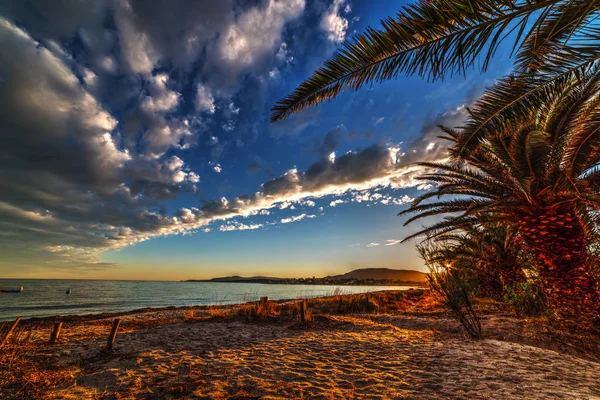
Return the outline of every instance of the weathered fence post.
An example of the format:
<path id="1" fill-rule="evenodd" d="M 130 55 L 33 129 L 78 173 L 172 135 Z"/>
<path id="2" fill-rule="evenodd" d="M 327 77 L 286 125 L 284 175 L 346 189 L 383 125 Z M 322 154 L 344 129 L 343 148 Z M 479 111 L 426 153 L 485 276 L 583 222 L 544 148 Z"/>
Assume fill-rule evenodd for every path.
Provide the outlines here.
<path id="1" fill-rule="evenodd" d="M 120 323 L 120 319 L 115 319 L 113 323 L 111 331 L 108 339 L 107 346 L 107 350 L 111 351 L 116 337 L 116 336 Z"/>
<path id="2" fill-rule="evenodd" d="M 300 322 L 303 323 L 305 322 L 305 315 L 304 302 L 302 301 L 301 300 L 299 304 L 300 318 Z"/>
<path id="3" fill-rule="evenodd" d="M 300 317 L 300 321 L 301 323 L 305 323 L 306 321 L 308 305 L 308 303 L 307 299 L 302 299 L 304 300 L 300 300 L 299 305 Z"/>
<path id="4" fill-rule="evenodd" d="M 19 323 L 21 319 L 21 317 L 18 317 L 14 322 L 11 327 L 2 340 L 2 341 L 0 344 L 0 346 L 4 345 L 8 340 L 9 338 L 13 333 Z"/>
<path id="5" fill-rule="evenodd" d="M 50 344 L 53 344 L 58 340 L 62 326 L 62 322 L 55 322 L 53 331 L 52 332 L 50 338 Z"/>

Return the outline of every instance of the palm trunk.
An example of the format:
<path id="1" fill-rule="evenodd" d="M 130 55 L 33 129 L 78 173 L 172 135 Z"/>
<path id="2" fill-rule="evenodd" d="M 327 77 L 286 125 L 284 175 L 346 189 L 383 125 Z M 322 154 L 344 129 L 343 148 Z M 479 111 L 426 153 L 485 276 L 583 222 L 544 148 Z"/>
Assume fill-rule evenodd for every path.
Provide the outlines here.
<path id="1" fill-rule="evenodd" d="M 516 258 L 513 254 L 506 252 L 508 253 L 504 253 L 505 259 L 500 261 L 502 266 L 500 270 L 500 278 L 503 286 L 508 286 L 513 287 L 519 283 L 526 281 L 526 277 Z"/>
<path id="2" fill-rule="evenodd" d="M 568 326 L 586 331 L 593 331 L 600 332 L 600 295 L 597 282 L 591 270 L 586 247 L 586 238 L 581 224 L 574 210 L 568 207 L 541 207 L 532 210 L 520 219 L 520 229 L 526 242 L 531 248 L 538 261 L 539 274 L 548 305 L 558 321 Z"/>
<path id="3" fill-rule="evenodd" d="M 500 275 L 493 272 L 483 270 L 476 276 L 480 284 L 480 295 L 494 299 L 499 300 L 502 298 L 503 291 L 503 287 L 501 281 Z"/>

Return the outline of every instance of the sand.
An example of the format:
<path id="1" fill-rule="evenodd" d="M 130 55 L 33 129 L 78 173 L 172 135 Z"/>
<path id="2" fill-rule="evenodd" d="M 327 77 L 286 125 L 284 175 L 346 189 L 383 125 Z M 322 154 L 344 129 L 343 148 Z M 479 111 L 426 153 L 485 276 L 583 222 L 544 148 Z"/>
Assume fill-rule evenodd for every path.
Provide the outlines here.
<path id="1" fill-rule="evenodd" d="M 600 361 L 569 345 L 563 352 L 557 344 L 543 340 L 544 329 L 534 329 L 531 323 L 500 312 L 485 314 L 482 322 L 488 338 L 477 342 L 466 338 L 452 318 L 446 312 L 403 312 L 342 315 L 315 314 L 312 326 L 300 327 L 275 321 L 248 322 L 224 318 L 203 319 L 203 310 L 193 315 L 189 310 L 165 310 L 121 316 L 123 327 L 111 353 L 102 352 L 112 318 L 65 323 L 63 342 L 53 346 L 38 343 L 35 357 L 45 357 L 54 370 L 64 371 L 68 376 L 58 385 L 39 391 L 29 391 L 34 397 L 70 399 L 105 398 L 293 399 L 437 399 L 453 398 L 460 399 L 600 399 Z M 7 385 L 1 395 L 15 394 L 16 385 Z M 29 393 L 26 386 L 19 394 Z"/>

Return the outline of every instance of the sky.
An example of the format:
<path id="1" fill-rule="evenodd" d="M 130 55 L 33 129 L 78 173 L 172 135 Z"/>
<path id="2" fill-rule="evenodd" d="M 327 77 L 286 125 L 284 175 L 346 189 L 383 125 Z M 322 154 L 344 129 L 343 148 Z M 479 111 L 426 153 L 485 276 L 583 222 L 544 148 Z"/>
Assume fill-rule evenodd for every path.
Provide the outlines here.
<path id="1" fill-rule="evenodd" d="M 108 279 L 202 279 L 225 275 L 326 276 L 368 266 L 425 270 L 412 242 L 399 243 L 405 236 L 418 230 L 427 220 L 404 227 L 399 212 L 408 207 L 411 200 L 432 186 L 415 178 L 424 171 L 414 162 L 443 160 L 447 155 L 437 125 L 460 127 L 468 107 L 487 86 L 510 71 L 509 46 L 501 46 L 489 69 L 430 83 L 418 77 L 405 77 L 350 92 L 277 123 L 269 123 L 270 109 L 321 65 L 347 39 L 397 12 L 404 2 L 342 0 L 172 1 L 64 1 L 0 1 L 0 259 L 0 277 Z"/>

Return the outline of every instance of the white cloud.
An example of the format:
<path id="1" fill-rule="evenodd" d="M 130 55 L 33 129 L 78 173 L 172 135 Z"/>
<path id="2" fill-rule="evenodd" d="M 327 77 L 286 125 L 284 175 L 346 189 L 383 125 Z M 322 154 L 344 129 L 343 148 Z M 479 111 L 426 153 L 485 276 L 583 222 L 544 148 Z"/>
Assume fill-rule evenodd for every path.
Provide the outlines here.
<path id="1" fill-rule="evenodd" d="M 314 215 L 301 214 L 301 215 L 294 216 L 287 218 L 281 219 L 280 223 L 284 224 L 293 222 L 297 222 L 302 220 L 306 218 L 312 219 L 317 217 Z"/>
<path id="2" fill-rule="evenodd" d="M 386 117 L 375 118 L 375 116 L 373 119 L 374 121 L 373 125 L 376 126 L 384 122 L 385 118 Z"/>
<path id="3" fill-rule="evenodd" d="M 370 247 L 375 247 L 380 245 L 381 244 L 376 242 L 372 242 L 368 244 L 367 243 L 367 247 L 372 248 Z"/>
<path id="4" fill-rule="evenodd" d="M 332 163 L 334 163 L 335 162 L 336 154 L 335 152 L 331 152 L 328 157 L 329 161 Z"/>
<path id="5" fill-rule="evenodd" d="M 386 240 L 385 246 L 390 246 L 398 244 L 402 242 L 402 239 L 392 239 L 390 240 Z"/>
<path id="6" fill-rule="evenodd" d="M 148 145 L 148 151 L 156 158 L 162 156 L 168 149 L 172 148 L 187 149 L 195 142 L 194 135 L 189 125 L 185 121 L 167 120 L 162 117 L 158 117 L 152 120 L 153 124 L 149 128 L 143 139 Z"/>
<path id="7" fill-rule="evenodd" d="M 223 60 L 236 66 L 247 66 L 253 64 L 280 44 L 282 31 L 286 22 L 300 16 L 305 6 L 305 0 L 268 0 L 265 6 L 253 7 L 241 14 L 234 23 L 230 25 L 220 38 L 219 46 Z"/>
<path id="8" fill-rule="evenodd" d="M 166 86 L 169 78 L 167 74 L 158 74 L 150 79 L 150 94 L 141 102 L 141 108 L 148 112 L 165 112 L 173 110 L 177 105 L 179 101 L 179 95 L 177 92 L 169 90 Z"/>
<path id="9" fill-rule="evenodd" d="M 190 172 L 188 175 L 188 179 L 190 183 L 194 184 L 199 182 L 200 180 L 200 176 L 193 172 Z"/>
<path id="10" fill-rule="evenodd" d="M 344 41 L 348 27 L 348 20 L 340 15 L 340 7 L 345 4 L 345 0 L 334 0 L 323 16 L 321 22 L 320 26 L 327 34 L 328 39 L 333 42 L 338 43 Z"/>
<path id="11" fill-rule="evenodd" d="M 216 109 L 215 105 L 215 101 L 213 96 L 209 88 L 201 84 L 199 84 L 197 88 L 195 104 L 197 110 L 206 112 L 210 114 L 214 114 Z"/>
<path id="12" fill-rule="evenodd" d="M 220 173 L 222 172 L 222 168 L 220 164 L 216 162 L 211 161 L 209 164 L 213 169 L 216 173 Z"/>
<path id="13" fill-rule="evenodd" d="M 234 221 L 235 222 L 225 225 L 221 225 L 220 227 L 220 231 L 223 232 L 227 231 L 246 230 L 253 230 L 258 229 L 263 227 L 263 225 L 261 224 L 251 224 L 249 225 L 241 223 Z"/>
<path id="14" fill-rule="evenodd" d="M 337 205 L 345 203 L 346 201 L 339 199 L 338 199 L 331 201 L 329 204 L 330 207 L 336 207 Z"/>

